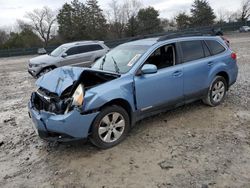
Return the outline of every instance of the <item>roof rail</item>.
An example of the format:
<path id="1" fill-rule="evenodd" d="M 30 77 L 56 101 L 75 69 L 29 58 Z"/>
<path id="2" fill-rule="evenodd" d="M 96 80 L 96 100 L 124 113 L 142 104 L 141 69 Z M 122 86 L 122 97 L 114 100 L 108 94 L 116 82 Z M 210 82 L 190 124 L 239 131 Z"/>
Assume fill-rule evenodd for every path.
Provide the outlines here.
<path id="1" fill-rule="evenodd" d="M 132 38 L 127 41 L 129 42 L 136 41 L 137 40 L 149 38 L 150 37 L 148 37 L 144 35 L 139 35 L 141 36 L 137 36 Z"/>
<path id="2" fill-rule="evenodd" d="M 191 32 L 184 32 L 170 33 L 166 35 L 159 37 L 160 38 L 156 41 L 159 41 L 157 42 L 162 41 L 175 38 L 181 37 L 185 37 L 200 36 L 214 36 L 216 35 L 211 32 L 203 32 L 203 33 L 200 31 L 193 31 Z"/>
<path id="3" fill-rule="evenodd" d="M 91 40 L 84 40 L 80 41 L 71 42 L 76 44 L 74 45 L 77 45 L 87 43 L 92 43 L 99 42 L 103 42 L 105 41 Z"/>

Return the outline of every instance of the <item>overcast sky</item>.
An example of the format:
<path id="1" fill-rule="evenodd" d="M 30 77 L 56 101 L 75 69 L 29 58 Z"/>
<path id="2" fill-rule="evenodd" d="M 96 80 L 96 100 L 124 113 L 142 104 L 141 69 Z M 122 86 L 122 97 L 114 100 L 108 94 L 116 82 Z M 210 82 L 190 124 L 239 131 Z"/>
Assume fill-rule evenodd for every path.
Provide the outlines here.
<path id="1" fill-rule="evenodd" d="M 47 6 L 51 8 L 56 10 L 60 9 L 62 5 L 66 2 L 71 2 L 71 0 L 0 0 L 0 27 L 12 26 L 16 23 L 16 19 L 23 19 L 25 13 L 34 9 L 38 8 L 42 8 L 43 6 Z M 188 11 L 190 8 L 194 0 L 141 0 L 142 4 L 146 7 L 148 6 L 152 6 L 160 12 L 160 17 L 165 18 L 171 18 L 177 14 L 182 11 Z M 208 1 L 216 13 L 220 10 L 236 11 L 240 6 L 242 0 L 208 0 Z M 108 5 L 111 0 L 98 0 L 100 7 L 105 10 L 108 9 Z M 117 0 L 118 2 L 122 2 L 124 0 Z M 79 1 L 85 2 L 85 0 L 81 0 Z"/>

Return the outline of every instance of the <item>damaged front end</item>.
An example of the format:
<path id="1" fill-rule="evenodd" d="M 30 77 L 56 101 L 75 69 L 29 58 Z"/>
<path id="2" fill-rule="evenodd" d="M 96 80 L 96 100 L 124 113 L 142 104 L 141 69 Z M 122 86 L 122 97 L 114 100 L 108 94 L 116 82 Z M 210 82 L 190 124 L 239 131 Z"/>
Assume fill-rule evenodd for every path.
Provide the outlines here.
<path id="1" fill-rule="evenodd" d="M 87 138 L 89 131 L 89 129 L 94 119 L 99 112 L 97 111 L 90 111 L 86 112 L 84 108 L 85 100 L 84 101 L 85 92 L 92 88 L 111 80 L 118 78 L 119 75 L 94 70 L 85 68 L 69 67 L 61 67 L 63 68 L 58 68 L 46 74 L 37 80 L 36 84 L 39 87 L 37 91 L 32 93 L 30 102 L 29 103 L 29 113 L 37 130 L 39 135 L 44 138 L 63 139 L 67 140 L 70 139 L 78 139 Z"/>
<path id="2" fill-rule="evenodd" d="M 38 110 L 38 111 L 42 111 L 41 110 L 57 114 L 65 114 L 72 110 L 75 107 L 81 107 L 83 103 L 84 95 L 84 88 L 82 84 L 79 84 L 73 95 L 71 95 L 71 91 L 67 93 L 67 91 L 60 96 L 59 97 L 56 93 L 52 93 L 47 90 L 43 88 L 39 88 L 37 91 L 32 93 L 31 98 L 31 103 L 33 104 L 34 108 Z"/>

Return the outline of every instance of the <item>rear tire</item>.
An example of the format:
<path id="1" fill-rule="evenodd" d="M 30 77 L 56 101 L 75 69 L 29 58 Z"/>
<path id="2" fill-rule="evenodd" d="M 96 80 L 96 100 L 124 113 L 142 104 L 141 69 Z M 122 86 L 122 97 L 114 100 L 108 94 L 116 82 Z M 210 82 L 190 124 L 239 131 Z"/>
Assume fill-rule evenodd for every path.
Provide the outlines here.
<path id="1" fill-rule="evenodd" d="M 112 147 L 118 144 L 123 141 L 129 131 L 130 127 L 130 120 L 127 112 L 123 108 L 119 106 L 113 105 L 114 106 L 109 106 L 103 109 L 98 115 L 95 119 L 92 125 L 92 133 L 90 137 L 90 141 L 96 146 L 103 149 L 107 149 Z"/>
<path id="2" fill-rule="evenodd" d="M 216 76 L 212 82 L 209 88 L 209 90 L 206 97 L 203 100 L 204 103 L 212 107 L 217 106 L 223 102 L 226 95 L 227 89 L 227 83 L 224 77 L 220 76 Z"/>

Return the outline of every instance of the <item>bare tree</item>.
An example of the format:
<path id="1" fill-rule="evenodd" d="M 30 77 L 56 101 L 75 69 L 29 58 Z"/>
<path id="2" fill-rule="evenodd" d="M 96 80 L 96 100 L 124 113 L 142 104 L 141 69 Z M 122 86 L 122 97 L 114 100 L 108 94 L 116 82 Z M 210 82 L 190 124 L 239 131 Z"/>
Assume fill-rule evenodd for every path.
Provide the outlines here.
<path id="1" fill-rule="evenodd" d="M 123 10 L 127 20 L 126 19 L 126 23 L 131 17 L 135 17 L 138 13 L 141 8 L 142 8 L 142 4 L 141 1 L 137 0 L 126 0 L 124 4 L 123 5 Z"/>
<path id="2" fill-rule="evenodd" d="M 131 17 L 136 17 L 137 14 L 139 10 L 142 6 L 142 2 L 141 4 L 140 0 L 127 0 L 123 3 L 119 3 L 119 1 L 115 0 L 111 0 L 111 1 L 109 4 L 109 8 L 106 14 L 106 17 L 110 26 L 111 26 L 113 31 L 117 38 L 121 38 L 123 36 L 126 26 L 126 25 Z"/>
<path id="3" fill-rule="evenodd" d="M 20 32 L 26 29 L 31 30 L 33 29 L 31 25 L 22 20 L 18 19 L 15 21 L 17 22 L 16 29 L 17 32 Z"/>
<path id="4" fill-rule="evenodd" d="M 26 19 L 27 17 L 30 21 L 30 23 L 29 23 L 34 31 L 39 34 L 39 35 L 42 39 L 44 42 L 45 46 L 47 46 L 49 41 L 52 37 L 56 30 L 55 31 L 56 17 L 56 13 L 49 8 L 48 7 L 44 7 L 41 9 L 36 9 L 31 12 L 26 13 Z"/>
<path id="5" fill-rule="evenodd" d="M 250 0 L 242 0 L 240 12 L 240 21 L 243 21 L 241 22 L 247 21 L 250 16 Z"/>
<path id="6" fill-rule="evenodd" d="M 232 12 L 228 11 L 227 14 L 227 19 L 229 23 L 236 22 L 238 21 L 239 17 L 238 13 L 236 12 Z"/>
<path id="7" fill-rule="evenodd" d="M 109 10 L 107 12 L 107 20 L 110 26 L 117 38 L 121 38 L 125 27 L 126 21 L 125 14 L 122 5 L 118 3 L 119 2 L 115 0 L 111 0 L 111 2 L 109 4 Z"/>
<path id="8" fill-rule="evenodd" d="M 223 23 L 227 21 L 227 10 L 223 9 L 225 8 L 220 8 L 217 12 L 217 19 L 218 23 Z"/>
<path id="9" fill-rule="evenodd" d="M 0 45 L 2 45 L 8 40 L 9 36 L 6 32 L 5 30 L 0 29 Z"/>

